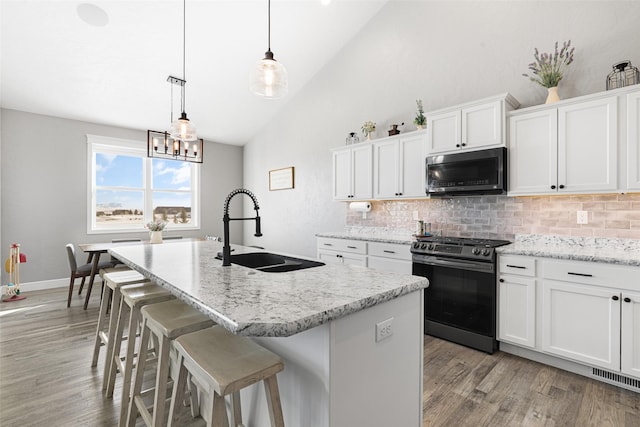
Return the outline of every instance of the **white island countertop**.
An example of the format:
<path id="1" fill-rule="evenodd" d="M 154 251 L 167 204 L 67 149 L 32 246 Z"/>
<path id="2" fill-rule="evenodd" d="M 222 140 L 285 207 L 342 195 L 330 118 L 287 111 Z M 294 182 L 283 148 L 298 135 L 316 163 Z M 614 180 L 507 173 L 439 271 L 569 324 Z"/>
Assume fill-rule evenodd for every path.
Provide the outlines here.
<path id="1" fill-rule="evenodd" d="M 222 243 L 213 241 L 192 241 L 167 244 L 135 245 L 114 248 L 109 250 L 111 254 L 156 283 L 168 289 L 175 295 L 207 315 L 216 322 L 235 334 L 258 337 L 287 337 L 307 330 L 328 322 L 422 289 L 428 286 L 428 280 L 424 277 L 382 272 L 362 267 L 332 264 L 289 272 L 271 273 L 235 265 L 222 268 L 222 261 L 216 258 L 216 254 L 222 250 Z M 233 254 L 248 252 L 265 252 L 258 249 L 232 245 Z"/>

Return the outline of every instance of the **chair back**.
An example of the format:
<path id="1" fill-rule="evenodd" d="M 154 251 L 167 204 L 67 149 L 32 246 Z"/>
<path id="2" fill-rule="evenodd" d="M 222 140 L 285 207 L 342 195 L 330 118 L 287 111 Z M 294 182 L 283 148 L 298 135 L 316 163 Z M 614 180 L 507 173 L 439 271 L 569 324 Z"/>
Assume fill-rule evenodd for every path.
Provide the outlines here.
<path id="1" fill-rule="evenodd" d="M 66 245 L 66 247 L 69 264 L 71 271 L 72 274 L 77 271 L 77 263 L 75 255 L 75 250 L 73 244 L 70 243 Z"/>

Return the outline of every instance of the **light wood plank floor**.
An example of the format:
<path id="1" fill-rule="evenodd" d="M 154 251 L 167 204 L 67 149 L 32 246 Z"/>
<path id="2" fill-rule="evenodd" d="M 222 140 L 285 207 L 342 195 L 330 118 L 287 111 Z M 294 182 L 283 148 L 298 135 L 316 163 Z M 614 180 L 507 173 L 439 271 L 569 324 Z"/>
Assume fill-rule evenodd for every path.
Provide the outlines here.
<path id="1" fill-rule="evenodd" d="M 622 389 L 500 352 L 490 355 L 427 336 L 424 345 L 424 426 L 605 426 L 640 427 L 640 394 Z M 0 304 L 0 426 L 116 426 L 119 412 L 119 400 L 104 399 L 101 391 L 103 354 L 97 368 L 89 368 L 100 295 L 99 287 L 94 290 L 88 311 L 81 310 L 83 298 L 75 296 L 71 308 L 66 309 L 66 289 L 28 292 L 24 301 Z M 120 394 L 118 381 L 115 396 Z"/>

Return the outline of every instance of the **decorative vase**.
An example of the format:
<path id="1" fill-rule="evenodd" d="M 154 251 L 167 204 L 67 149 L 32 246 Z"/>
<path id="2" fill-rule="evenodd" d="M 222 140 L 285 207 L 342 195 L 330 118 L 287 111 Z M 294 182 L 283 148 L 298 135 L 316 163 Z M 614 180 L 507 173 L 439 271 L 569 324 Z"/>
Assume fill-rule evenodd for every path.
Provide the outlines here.
<path id="1" fill-rule="evenodd" d="M 417 124 L 419 125 L 415 125 L 417 126 L 417 130 L 422 130 L 426 128 L 426 126 L 424 125 Z"/>
<path id="2" fill-rule="evenodd" d="M 154 243 L 152 244 L 158 243 L 162 243 L 163 239 L 162 235 L 162 231 L 150 231 L 150 243 Z"/>
<path id="3" fill-rule="evenodd" d="M 367 140 L 370 141 L 374 138 L 372 138 L 372 133 L 370 132 L 368 133 L 367 134 Z"/>
<path id="4" fill-rule="evenodd" d="M 560 99 L 558 93 L 558 88 L 559 87 L 556 86 L 548 88 L 548 95 L 545 104 L 551 104 L 560 101 Z"/>

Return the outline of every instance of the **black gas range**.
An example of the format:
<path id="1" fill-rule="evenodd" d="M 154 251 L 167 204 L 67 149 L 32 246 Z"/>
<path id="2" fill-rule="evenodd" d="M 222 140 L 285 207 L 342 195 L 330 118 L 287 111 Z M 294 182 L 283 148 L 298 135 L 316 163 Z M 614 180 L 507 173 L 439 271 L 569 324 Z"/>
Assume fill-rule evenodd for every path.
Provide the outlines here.
<path id="1" fill-rule="evenodd" d="M 430 286 L 425 289 L 425 333 L 490 353 L 497 351 L 496 328 L 496 257 L 495 248 L 512 243 L 505 240 L 429 236 L 419 238 L 411 245 L 413 274 L 429 278 Z"/>

